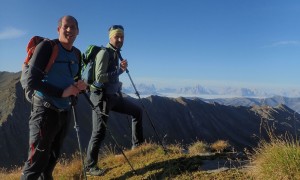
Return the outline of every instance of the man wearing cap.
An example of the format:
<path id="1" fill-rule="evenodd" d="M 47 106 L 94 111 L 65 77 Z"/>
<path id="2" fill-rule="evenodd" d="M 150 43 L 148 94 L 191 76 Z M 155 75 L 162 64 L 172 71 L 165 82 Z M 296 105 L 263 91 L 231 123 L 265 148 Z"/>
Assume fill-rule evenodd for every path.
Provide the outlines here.
<path id="1" fill-rule="evenodd" d="M 87 166 L 86 164 L 87 175 L 100 176 L 106 171 L 97 166 L 98 160 L 99 147 L 104 139 L 106 133 L 106 129 L 105 125 L 108 119 L 108 115 L 111 110 L 117 112 L 126 114 L 132 116 L 132 148 L 139 146 L 144 140 L 143 135 L 142 120 L 143 112 L 141 108 L 122 96 L 121 89 L 122 84 L 119 80 L 119 76 L 127 69 L 128 65 L 127 60 L 122 60 L 119 64 L 119 54 L 124 41 L 124 28 L 120 25 L 113 25 L 108 29 L 109 37 L 109 42 L 104 50 L 100 50 L 96 56 L 95 62 L 95 81 L 91 88 L 91 93 L 90 98 L 94 105 L 99 105 L 99 108 L 96 108 L 97 113 L 93 111 L 92 119 L 93 125 L 92 134 L 89 143 L 87 153 Z"/>

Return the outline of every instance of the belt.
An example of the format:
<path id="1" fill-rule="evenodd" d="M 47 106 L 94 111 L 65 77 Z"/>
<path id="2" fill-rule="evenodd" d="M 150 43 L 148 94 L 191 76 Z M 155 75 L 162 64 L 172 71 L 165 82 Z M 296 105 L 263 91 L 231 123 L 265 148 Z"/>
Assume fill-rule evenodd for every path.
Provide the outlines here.
<path id="1" fill-rule="evenodd" d="M 34 99 L 37 100 L 41 102 L 43 106 L 47 108 L 55 111 L 59 113 L 64 112 L 68 111 L 67 110 L 59 108 L 58 108 L 45 100 L 44 100 L 36 95 L 35 94 Z"/>

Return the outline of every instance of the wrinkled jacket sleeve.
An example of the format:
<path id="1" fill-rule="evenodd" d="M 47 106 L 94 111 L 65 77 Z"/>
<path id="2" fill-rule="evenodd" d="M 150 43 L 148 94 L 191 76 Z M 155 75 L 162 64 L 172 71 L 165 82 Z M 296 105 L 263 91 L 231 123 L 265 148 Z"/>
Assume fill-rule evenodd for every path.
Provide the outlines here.
<path id="1" fill-rule="evenodd" d="M 108 80 L 114 79 L 119 76 L 119 75 L 123 73 L 123 72 L 119 67 L 114 70 L 110 72 L 106 72 L 108 71 L 109 59 L 109 54 L 107 50 L 101 50 L 97 53 L 95 62 L 96 62 L 95 68 L 95 72 L 96 78 L 95 77 L 96 82 L 98 82 L 105 83 L 110 81 Z"/>
<path id="2" fill-rule="evenodd" d="M 52 53 L 52 47 L 50 43 L 51 42 L 44 41 L 37 45 L 37 46 L 30 61 L 29 69 L 28 74 L 28 87 L 35 90 L 39 91 L 48 95 L 57 97 L 61 97 L 64 90 L 56 87 L 43 81 L 45 73 L 43 72 L 47 65 L 49 60 Z"/>

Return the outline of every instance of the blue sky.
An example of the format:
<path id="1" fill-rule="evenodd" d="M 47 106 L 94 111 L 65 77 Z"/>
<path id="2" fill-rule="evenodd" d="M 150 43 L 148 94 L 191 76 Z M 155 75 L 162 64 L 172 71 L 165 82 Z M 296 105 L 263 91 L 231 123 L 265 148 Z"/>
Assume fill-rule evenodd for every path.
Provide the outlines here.
<path id="1" fill-rule="evenodd" d="M 151 83 L 158 87 L 174 87 L 199 85 L 210 86 L 274 87 L 288 88 L 293 87 L 300 88 L 300 1 L 292 0 L 190 0 L 183 1 L 165 0 L 128 0 L 76 1 L 66 0 L 62 1 L 54 0 L 49 1 L 43 0 L 2 0 L 0 10 L 0 71 L 8 71 L 15 72 L 20 71 L 26 54 L 25 49 L 28 41 L 32 36 L 37 35 L 53 38 L 57 38 L 57 20 L 64 15 L 73 15 L 79 22 L 80 33 L 74 45 L 84 51 L 89 44 L 105 45 L 108 41 L 107 28 L 113 24 L 122 24 L 125 28 L 125 42 L 123 48 L 123 57 L 128 59 L 130 73 L 135 83 Z M 125 73 L 121 79 L 128 84 L 128 78 Z"/>

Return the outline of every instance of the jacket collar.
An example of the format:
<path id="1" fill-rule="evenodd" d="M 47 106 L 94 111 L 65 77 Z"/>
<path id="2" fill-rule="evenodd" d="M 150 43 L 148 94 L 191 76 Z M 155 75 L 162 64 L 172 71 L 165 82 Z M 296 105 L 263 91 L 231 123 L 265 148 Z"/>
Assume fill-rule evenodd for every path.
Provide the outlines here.
<path id="1" fill-rule="evenodd" d="M 109 42 L 106 47 L 114 50 L 115 51 L 117 51 L 118 49 L 116 49 L 113 45 L 112 46 Z M 121 49 L 119 49 L 119 51 L 121 51 Z"/>

